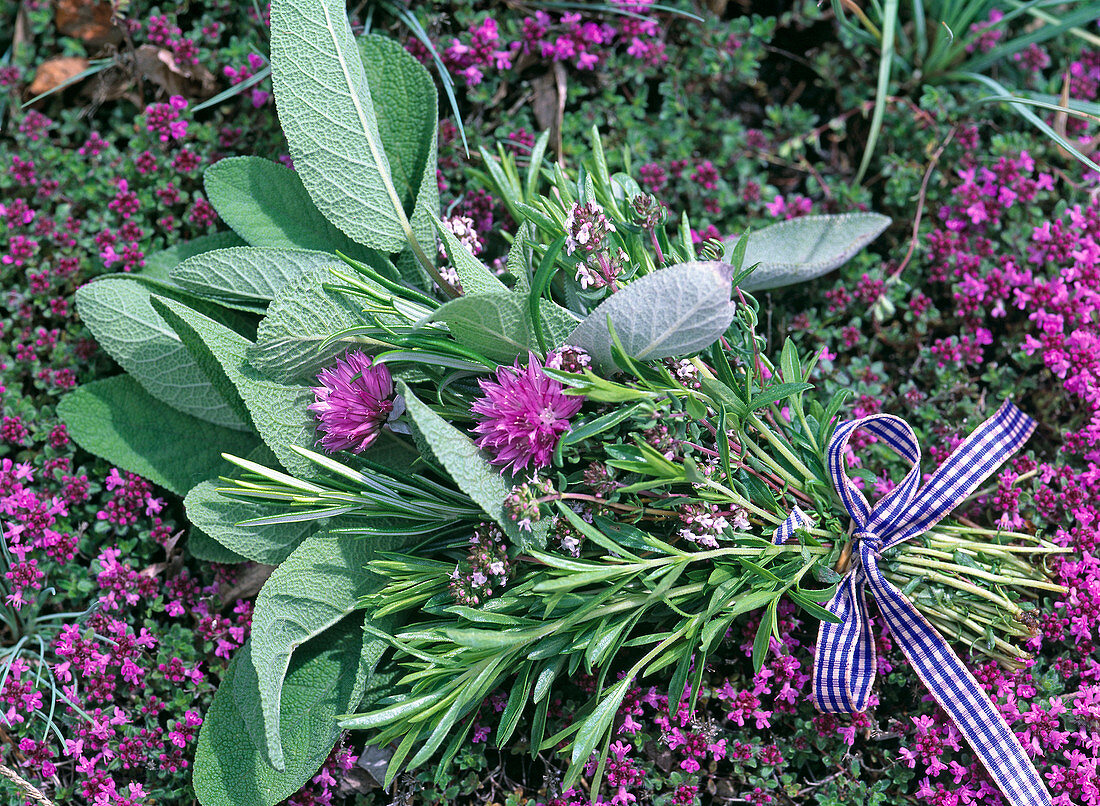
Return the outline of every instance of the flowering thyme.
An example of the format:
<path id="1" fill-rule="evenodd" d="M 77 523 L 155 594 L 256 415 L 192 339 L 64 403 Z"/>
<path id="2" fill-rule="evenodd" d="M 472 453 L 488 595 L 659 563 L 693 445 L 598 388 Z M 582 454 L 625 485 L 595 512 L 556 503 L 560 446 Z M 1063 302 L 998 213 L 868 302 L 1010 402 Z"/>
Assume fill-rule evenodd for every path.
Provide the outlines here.
<path id="1" fill-rule="evenodd" d="M 715 504 L 700 504 L 684 505 L 679 512 L 679 517 L 684 526 L 679 532 L 681 537 L 699 546 L 707 548 L 718 548 L 718 539 L 725 539 L 729 530 L 744 530 L 749 528 L 747 513 L 742 509 L 723 510 Z"/>
<path id="2" fill-rule="evenodd" d="M 547 368 L 573 373 L 581 373 L 591 365 L 591 357 L 587 351 L 582 348 L 566 344 L 548 353 L 545 364 Z"/>
<path id="3" fill-rule="evenodd" d="M 609 236 L 617 230 L 596 202 L 574 203 L 565 217 L 565 252 L 569 255 L 576 254 L 579 262 L 576 271 L 576 278 L 582 288 L 601 288 L 607 286 L 614 288 L 616 279 L 627 259 L 622 249 L 614 248 Z"/>
<path id="4" fill-rule="evenodd" d="M 536 476 L 528 481 L 513 488 L 504 501 L 505 510 L 521 529 L 530 531 L 534 522 L 541 520 L 543 513 L 543 500 L 552 495 L 556 492 L 550 479 L 541 479 Z"/>
<path id="5" fill-rule="evenodd" d="M 494 595 L 494 585 L 498 591 L 505 587 L 512 570 L 505 543 L 505 536 L 496 525 L 484 524 L 474 530 L 470 538 L 470 554 L 457 565 L 451 575 L 449 588 L 457 603 L 474 607 Z"/>

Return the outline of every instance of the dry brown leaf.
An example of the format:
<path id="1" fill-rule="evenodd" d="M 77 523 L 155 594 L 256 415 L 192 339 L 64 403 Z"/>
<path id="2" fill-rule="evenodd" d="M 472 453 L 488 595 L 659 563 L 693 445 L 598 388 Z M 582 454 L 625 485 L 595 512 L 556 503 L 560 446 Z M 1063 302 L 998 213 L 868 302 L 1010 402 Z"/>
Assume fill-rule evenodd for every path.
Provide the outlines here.
<path id="1" fill-rule="evenodd" d="M 40 64 L 28 89 L 29 96 L 34 97 L 53 90 L 79 74 L 89 67 L 89 61 L 82 57 L 69 56 L 52 58 Z"/>
<path id="2" fill-rule="evenodd" d="M 115 23 L 115 10 L 111 0 L 57 0 L 56 11 L 56 22 L 59 32 L 64 35 L 79 38 L 87 44 L 94 46 L 117 44 L 123 39 L 123 33 Z"/>
<path id="3" fill-rule="evenodd" d="M 552 70 L 531 81 L 532 95 L 532 111 L 540 130 L 550 130 L 555 152 L 560 160 L 562 153 L 562 128 L 567 89 L 567 77 L 565 69 L 561 62 L 554 62 Z"/>
<path id="4" fill-rule="evenodd" d="M 248 563 L 240 566 L 241 570 L 235 585 L 227 590 L 218 594 L 223 603 L 223 610 L 233 606 L 238 599 L 253 599 L 276 568 L 274 566 L 256 563 Z"/>
<path id="5" fill-rule="evenodd" d="M 11 46 L 12 52 L 17 52 L 21 46 L 32 41 L 31 27 L 25 3 L 21 3 L 16 14 Z"/>
<path id="6" fill-rule="evenodd" d="M 142 77 L 165 90 L 170 95 L 181 95 L 188 98 L 204 97 L 212 93 L 216 86 L 216 78 L 207 68 L 200 64 L 194 67 L 183 67 L 178 64 L 170 51 L 150 45 L 142 45 L 136 51 L 134 57 L 135 68 Z"/>

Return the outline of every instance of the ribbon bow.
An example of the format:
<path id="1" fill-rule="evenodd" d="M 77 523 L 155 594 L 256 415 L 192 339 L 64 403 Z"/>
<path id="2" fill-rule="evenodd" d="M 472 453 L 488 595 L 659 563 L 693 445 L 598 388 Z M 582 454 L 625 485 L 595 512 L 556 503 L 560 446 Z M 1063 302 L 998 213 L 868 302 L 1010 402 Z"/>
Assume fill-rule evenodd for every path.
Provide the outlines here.
<path id="1" fill-rule="evenodd" d="M 1037 423 L 1008 401 L 957 448 L 921 487 L 920 448 L 913 430 L 904 420 L 892 415 L 878 414 L 839 424 L 827 449 L 828 468 L 835 487 L 852 520 L 855 562 L 842 579 L 827 608 L 840 619 L 839 623 L 822 622 L 815 651 L 814 696 L 819 711 L 846 714 L 865 710 L 876 673 L 876 654 L 866 607 L 865 588 L 869 588 L 883 618 L 917 674 L 939 704 L 945 709 L 1012 806 L 1050 806 L 1051 799 L 1037 771 L 1007 723 L 959 658 L 904 594 L 888 582 L 878 566 L 881 553 L 932 528 L 1026 442 Z M 872 506 L 848 476 L 844 453 L 851 435 L 862 428 L 880 438 L 912 466 L 902 482 Z M 796 507 L 775 532 L 774 541 L 779 544 L 812 520 Z"/>

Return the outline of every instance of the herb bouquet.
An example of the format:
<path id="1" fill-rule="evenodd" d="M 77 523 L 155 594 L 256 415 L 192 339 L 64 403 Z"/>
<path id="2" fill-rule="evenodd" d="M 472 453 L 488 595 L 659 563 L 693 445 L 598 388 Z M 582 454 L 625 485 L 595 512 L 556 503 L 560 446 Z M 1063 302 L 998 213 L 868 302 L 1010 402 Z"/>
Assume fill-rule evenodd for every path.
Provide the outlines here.
<path id="1" fill-rule="evenodd" d="M 784 596 L 825 623 L 845 627 L 830 602 L 870 574 L 921 615 L 926 628 L 1010 666 L 1026 657 L 1017 644 L 1049 584 L 1037 558 L 1060 549 L 1037 536 L 939 520 L 1027 438 L 1028 419 L 1012 408 L 1005 446 L 977 443 L 981 465 L 911 534 L 877 517 L 848 476 L 854 454 L 836 428 L 844 396 L 818 401 L 808 380 L 813 366 L 789 342 L 769 361 L 750 290 L 837 267 L 883 229 L 881 217 L 868 214 L 802 219 L 695 252 L 686 217 L 669 233 L 666 210 L 625 174 L 610 174 L 597 136 L 590 159 L 575 171 L 544 163 L 545 136 L 525 168 L 483 152 L 483 179 L 503 195 L 518 224 L 506 262 L 493 271 L 467 249 L 462 228 L 438 218 L 435 160 L 436 95 L 426 71 L 398 45 L 376 36 L 354 38 L 335 0 L 273 0 L 271 44 L 275 94 L 296 170 L 256 158 L 224 160 L 207 171 L 207 195 L 236 234 L 184 245 L 156 262 L 169 271 L 95 281 L 77 297 L 81 314 L 129 375 L 81 388 L 60 406 L 71 433 L 86 448 L 185 495 L 195 554 L 224 562 L 251 560 L 277 566 L 257 597 L 251 638 L 232 661 L 200 734 L 194 784 L 203 804 L 274 804 L 296 790 L 321 764 L 343 728 L 365 731 L 367 742 L 395 747 L 385 778 L 431 761 L 441 772 L 463 744 L 479 705 L 497 690 L 509 692 L 493 741 L 566 754 L 568 787 L 592 760 L 597 792 L 620 703 L 634 680 L 660 678 L 674 704 L 697 694 L 706 666 L 738 617 L 760 614 L 752 658 L 759 668 L 777 631 L 777 606 Z M 887 497 L 899 511 L 920 485 L 919 450 L 895 417 L 865 421 L 861 451 L 889 447 L 915 468 Z M 580 670 L 595 676 L 596 689 L 568 728 L 548 736 L 547 715 L 555 686 Z M 873 679 L 857 658 L 856 709 Z"/>

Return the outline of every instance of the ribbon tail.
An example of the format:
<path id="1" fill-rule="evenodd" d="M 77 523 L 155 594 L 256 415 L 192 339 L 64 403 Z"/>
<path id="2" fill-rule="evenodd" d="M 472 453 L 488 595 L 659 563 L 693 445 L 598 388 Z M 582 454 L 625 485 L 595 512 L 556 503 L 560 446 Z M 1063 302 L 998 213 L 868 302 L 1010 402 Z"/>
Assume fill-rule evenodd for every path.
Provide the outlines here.
<path id="1" fill-rule="evenodd" d="M 874 682 L 876 670 L 875 648 L 866 605 L 862 571 L 856 570 L 847 574 L 826 608 L 841 620 L 837 623 L 821 621 L 815 652 L 813 692 L 816 706 L 820 711 L 828 713 L 851 713 L 865 710 L 869 693 Z"/>
<path id="2" fill-rule="evenodd" d="M 938 703 L 948 714 L 1012 806 L 1051 806 L 1052 801 L 1038 772 L 1008 724 L 970 672 L 940 634 L 917 610 L 908 598 L 887 581 L 876 565 L 866 569 L 867 580 L 881 613 L 915 671 Z"/>
<path id="3" fill-rule="evenodd" d="M 806 514 L 796 504 L 790 512 L 788 516 L 774 531 L 772 537 L 773 544 L 780 545 L 792 538 L 798 529 L 811 527 L 815 524 L 813 518 Z"/>

